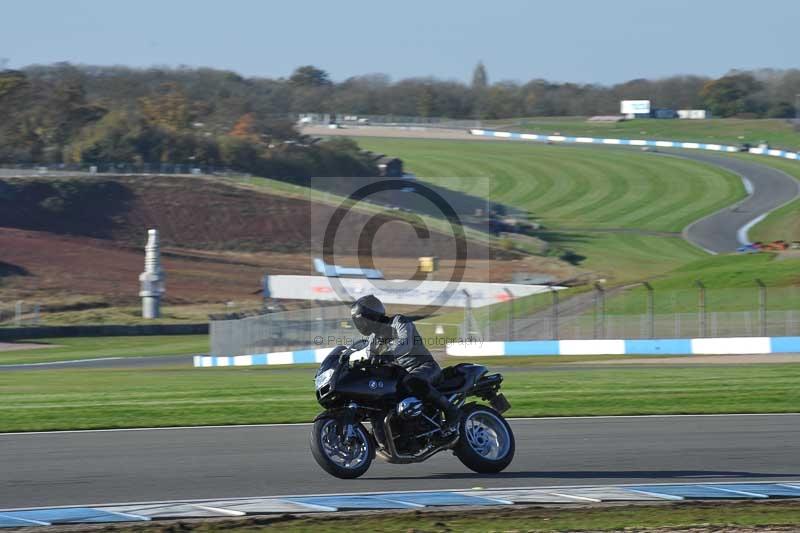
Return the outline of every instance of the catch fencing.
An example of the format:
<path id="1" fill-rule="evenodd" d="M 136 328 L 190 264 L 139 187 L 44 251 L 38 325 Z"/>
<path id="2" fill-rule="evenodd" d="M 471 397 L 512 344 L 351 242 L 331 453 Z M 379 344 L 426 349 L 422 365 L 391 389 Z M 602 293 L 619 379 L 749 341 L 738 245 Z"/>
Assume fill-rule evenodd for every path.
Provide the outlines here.
<path id="1" fill-rule="evenodd" d="M 103 162 L 101 163 L 0 163 L 0 177 L 26 177 L 70 175 L 84 175 L 88 176 L 100 174 L 125 175 L 174 175 L 178 176 L 201 175 L 222 175 L 229 176 L 234 175 L 241 176 L 248 175 L 247 173 L 235 171 L 229 168 L 209 165 L 202 165 L 195 162 L 179 163 L 153 163 Z"/>
<path id="2" fill-rule="evenodd" d="M 0 302 L 0 325 L 12 325 L 17 327 L 30 326 L 38 326 L 41 321 L 41 305 L 38 303 L 19 300 L 12 302 Z"/>
<path id="3" fill-rule="evenodd" d="M 347 126 L 375 126 L 398 127 L 418 127 L 452 129 L 466 129 L 480 127 L 482 121 L 473 119 L 454 119 L 443 117 L 431 117 L 396 115 L 362 115 L 342 113 L 300 113 L 290 115 L 290 119 L 301 124 L 316 125 L 326 125 L 334 123 Z"/>
<path id="4" fill-rule="evenodd" d="M 211 355 L 220 356 L 249 355 L 314 347 L 318 348 L 333 347 L 339 344 L 348 344 L 360 336 L 350 323 L 349 307 L 342 305 L 273 313 L 240 319 L 212 321 L 209 326 Z"/>
<path id="5" fill-rule="evenodd" d="M 672 339 L 738 337 L 775 337 L 800 336 L 800 287 L 769 288 L 754 282 L 752 287 L 733 289 L 708 288 L 700 281 L 694 287 L 685 289 L 656 289 L 648 284 L 610 288 L 600 286 L 553 291 L 517 299 L 511 292 L 509 301 L 491 306 L 474 308 L 468 304 L 463 312 L 442 310 L 436 315 L 417 322 L 419 333 L 432 351 L 441 352 L 447 344 L 466 339 L 482 341 L 618 339 Z M 211 321 L 211 355 L 224 357 L 327 348 L 349 343 L 362 336 L 352 327 L 347 304 L 275 313 L 235 320 Z"/>
<path id="6" fill-rule="evenodd" d="M 657 290 L 648 284 L 609 289 L 597 285 L 591 289 L 575 289 L 521 299 L 513 299 L 488 311 L 467 309 L 460 333 L 461 337 L 491 341 L 582 339 L 655 339 L 719 337 L 772 337 L 800 335 L 800 287 L 770 288 L 755 281 L 752 287 L 720 289 L 708 288 L 699 280 L 693 288 Z"/>

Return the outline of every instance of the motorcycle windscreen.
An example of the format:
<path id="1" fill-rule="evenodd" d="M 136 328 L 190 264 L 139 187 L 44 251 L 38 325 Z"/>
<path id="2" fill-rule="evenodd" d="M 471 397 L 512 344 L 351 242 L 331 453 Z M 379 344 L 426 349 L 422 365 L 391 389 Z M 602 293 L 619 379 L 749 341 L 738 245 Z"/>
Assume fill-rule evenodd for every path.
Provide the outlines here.
<path id="1" fill-rule="evenodd" d="M 318 375 L 325 371 L 329 369 L 334 369 L 338 367 L 339 363 L 339 359 L 341 354 L 346 348 L 343 346 L 338 346 L 329 353 L 321 363 L 316 375 Z"/>

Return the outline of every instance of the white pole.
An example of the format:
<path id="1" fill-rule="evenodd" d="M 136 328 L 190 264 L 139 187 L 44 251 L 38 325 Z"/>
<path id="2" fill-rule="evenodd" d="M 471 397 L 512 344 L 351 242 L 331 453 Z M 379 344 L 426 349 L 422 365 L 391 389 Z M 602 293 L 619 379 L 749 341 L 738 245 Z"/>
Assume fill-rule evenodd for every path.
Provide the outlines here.
<path id="1" fill-rule="evenodd" d="M 160 300 L 165 291 L 164 282 L 165 276 L 160 264 L 160 247 L 158 229 L 150 229 L 148 232 L 148 240 L 145 249 L 146 253 L 145 262 L 145 270 L 139 277 L 141 288 L 139 295 L 142 299 L 142 317 L 146 319 L 155 319 L 160 317 Z"/>

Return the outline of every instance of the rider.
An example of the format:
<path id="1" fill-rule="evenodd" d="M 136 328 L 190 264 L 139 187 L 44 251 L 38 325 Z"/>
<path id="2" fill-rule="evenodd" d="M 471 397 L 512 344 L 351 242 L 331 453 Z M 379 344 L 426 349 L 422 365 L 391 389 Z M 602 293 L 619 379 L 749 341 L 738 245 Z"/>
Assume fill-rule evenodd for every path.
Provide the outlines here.
<path id="1" fill-rule="evenodd" d="M 369 335 L 370 354 L 392 359 L 394 363 L 404 368 L 406 372 L 402 380 L 404 387 L 425 401 L 443 410 L 445 414 L 445 424 L 441 432 L 446 436 L 457 432 L 459 412 L 432 384 L 441 376 L 441 369 L 425 346 L 412 321 L 401 314 L 387 318 L 385 308 L 381 301 L 372 294 L 357 299 L 351 306 L 351 317 L 357 330 L 365 335 Z"/>

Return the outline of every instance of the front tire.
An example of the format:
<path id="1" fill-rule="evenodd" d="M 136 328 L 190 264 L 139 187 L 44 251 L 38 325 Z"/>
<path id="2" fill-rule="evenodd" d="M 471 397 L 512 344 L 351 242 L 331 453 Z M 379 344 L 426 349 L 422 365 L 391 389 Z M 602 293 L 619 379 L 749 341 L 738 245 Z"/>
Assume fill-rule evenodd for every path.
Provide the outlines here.
<path id="1" fill-rule="evenodd" d="M 515 440 L 511 427 L 501 414 L 488 406 L 475 404 L 462 410 L 462 422 L 459 429 L 460 438 L 454 452 L 462 463 L 475 472 L 484 474 L 499 473 L 507 467 L 513 459 L 515 451 Z"/>
<path id="2" fill-rule="evenodd" d="M 338 478 L 345 479 L 353 479 L 362 475 L 368 470 L 375 455 L 373 440 L 363 425 L 359 423 L 353 425 L 355 435 L 348 441 L 340 437 L 339 427 L 340 421 L 330 417 L 325 417 L 314 421 L 310 438 L 310 446 L 313 457 L 323 470 Z"/>

